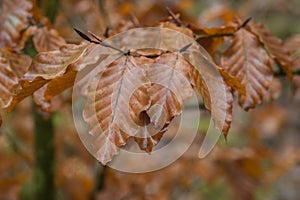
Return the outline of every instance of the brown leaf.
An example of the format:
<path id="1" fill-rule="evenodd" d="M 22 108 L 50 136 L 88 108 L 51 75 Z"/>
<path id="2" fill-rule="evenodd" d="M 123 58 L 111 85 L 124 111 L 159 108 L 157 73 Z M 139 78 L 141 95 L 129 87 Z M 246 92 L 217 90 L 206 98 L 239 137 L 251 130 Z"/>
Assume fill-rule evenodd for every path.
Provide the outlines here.
<path id="1" fill-rule="evenodd" d="M 11 102 L 12 101 L 12 97 L 15 93 L 16 89 L 20 87 L 19 82 L 19 80 L 27 70 L 29 67 L 31 62 L 31 58 L 25 55 L 19 54 L 15 52 L 11 51 L 7 49 L 0 49 L 0 91 L 1 95 L 0 100 L 0 109 L 7 108 Z"/>
<path id="2" fill-rule="evenodd" d="M 150 121 L 142 121 L 143 128 L 136 134 L 135 139 L 141 149 L 151 153 L 152 148 L 157 144 L 163 135 L 172 119 L 176 116 L 179 116 L 182 112 L 183 102 L 192 95 L 192 88 L 189 82 L 189 76 L 190 64 L 181 56 L 177 54 L 166 53 L 157 58 L 154 64 L 149 67 L 147 71 L 147 78 L 151 81 L 152 85 L 148 90 L 148 94 L 151 100 L 151 105 L 142 119 L 148 120 Z"/>
<path id="3" fill-rule="evenodd" d="M 62 46 L 59 50 L 39 53 L 36 57 L 36 60 L 31 67 L 29 72 L 25 75 L 25 80 L 32 80 L 37 77 L 41 77 L 47 80 L 50 80 L 65 73 L 67 68 L 70 64 L 75 63 L 81 56 L 87 47 L 88 46 L 86 43 L 82 43 L 78 45 L 69 44 Z"/>
<path id="4" fill-rule="evenodd" d="M 215 123 L 219 122 L 219 124 L 215 124 L 220 129 L 224 135 L 226 137 L 230 128 L 232 120 L 232 113 L 233 99 L 230 87 L 226 86 L 225 87 L 225 91 L 220 91 L 218 91 L 223 93 L 225 92 L 225 97 L 220 95 L 219 98 L 221 98 L 221 103 L 219 103 L 219 107 L 217 104 L 212 103 L 212 98 L 217 100 L 218 96 L 217 92 L 212 93 L 209 89 L 206 83 L 206 82 L 198 71 L 194 68 L 192 68 L 190 72 L 191 76 L 191 81 L 194 87 L 198 90 L 202 97 L 204 102 L 205 107 L 210 111 L 212 111 L 212 106 L 217 111 L 215 115 L 213 116 L 215 121 Z M 222 118 L 222 116 L 226 116 L 224 118 L 224 123 L 220 124 L 222 122 L 217 118 Z M 215 90 L 216 89 L 217 89 L 219 83 L 216 82 Z M 226 113 L 224 114 L 219 114 L 221 113 Z"/>
<path id="5" fill-rule="evenodd" d="M 256 105 L 261 103 L 263 99 L 266 94 L 273 76 L 272 65 L 272 61 L 264 50 L 265 49 L 261 48 L 258 40 L 256 36 L 247 30 L 243 28 L 236 32 L 232 40 L 232 44 L 223 55 L 221 60 L 222 66 L 228 73 L 239 80 L 241 84 L 245 85 L 246 91 L 246 95 L 239 93 L 239 104 L 244 110 L 248 110 L 255 107 Z"/>
<path id="6" fill-rule="evenodd" d="M 241 82 L 237 79 L 239 78 L 235 77 L 232 76 L 228 73 L 222 68 L 218 68 L 218 69 L 224 80 L 227 85 L 231 87 L 235 90 L 239 92 L 239 94 L 244 95 L 246 95 L 246 90 L 245 85 L 241 84 Z"/>
<path id="7" fill-rule="evenodd" d="M 71 74 L 71 78 L 74 78 L 74 75 L 71 69 L 67 68 L 72 64 L 79 60 L 88 46 L 86 43 L 81 43 L 83 44 L 75 45 L 70 44 L 60 47 L 59 50 L 47 52 L 40 53 L 36 56 L 36 60 L 32 64 L 30 69 L 28 73 L 26 73 L 21 82 L 22 88 L 18 90 L 14 97 L 9 109 L 11 109 L 19 102 L 28 96 L 31 95 L 40 88 L 50 81 L 53 83 L 49 84 L 52 88 L 57 87 L 60 89 L 57 91 L 62 91 L 70 86 L 70 82 L 72 83 L 73 80 L 66 78 L 62 78 L 65 74 L 68 78 Z M 50 88 L 46 94 L 48 94 L 47 99 L 49 99 L 49 93 L 53 92 L 51 88 Z M 59 79 L 52 82 L 51 80 L 55 79 Z M 56 85 L 55 83 L 59 84 L 60 86 Z M 56 94 L 58 92 L 54 92 Z"/>
<path id="8" fill-rule="evenodd" d="M 257 35 L 260 41 L 268 51 L 273 59 L 275 59 L 280 65 L 287 75 L 290 80 L 292 80 L 293 76 L 291 64 L 292 61 L 287 48 L 285 48 L 283 41 L 272 34 L 269 30 L 265 28 L 263 24 L 255 22 L 250 22 L 249 25 L 250 29 L 253 33 Z"/>
<path id="9" fill-rule="evenodd" d="M 84 109 L 84 118 L 89 126 L 89 132 L 94 138 L 93 146 L 95 155 L 100 162 L 105 164 L 111 160 L 113 155 L 117 154 L 119 147 L 125 145 L 128 138 L 135 135 L 138 129 L 138 125 L 134 122 L 141 120 L 139 118 L 142 111 L 145 111 L 150 105 L 150 99 L 147 94 L 147 90 L 150 86 L 150 83 L 146 76 L 144 69 L 147 68 L 148 63 L 152 63 L 152 60 L 144 57 L 130 57 L 121 57 L 109 65 L 103 72 L 104 73 L 99 72 L 89 85 L 87 92 L 87 103 Z M 136 97 L 132 94 L 136 90 Z"/>
<path id="10" fill-rule="evenodd" d="M 147 90 L 151 99 L 151 106 L 149 109 L 153 108 L 153 106 L 159 106 L 158 110 L 155 111 L 155 116 L 151 116 L 151 121 L 156 127 L 159 122 L 169 123 L 174 117 L 181 114 L 182 110 L 183 101 L 192 95 L 192 89 L 188 80 L 189 76 L 190 65 L 181 55 L 177 54 L 168 53 L 162 55 L 156 59 L 154 64 L 149 68 L 147 72 L 147 76 L 153 85 Z"/>
<path id="11" fill-rule="evenodd" d="M 34 32 L 33 41 L 34 45 L 37 51 L 40 52 L 53 51 L 59 49 L 59 47 L 66 44 L 65 40 L 63 39 L 55 29 L 51 29 L 45 26 L 44 27 L 38 28 L 37 28 L 35 34 Z"/>
<path id="12" fill-rule="evenodd" d="M 46 99 L 45 96 L 45 91 L 47 90 L 49 83 L 48 83 L 41 87 L 41 88 L 34 92 L 33 97 L 34 102 L 37 107 L 40 114 L 46 119 L 48 119 L 49 118 L 51 113 L 56 111 L 60 108 L 63 103 L 63 99 L 59 95 L 55 96 L 51 96 L 51 99 Z"/>
<path id="13" fill-rule="evenodd" d="M 223 80 L 223 79 L 218 70 L 220 68 L 215 65 L 211 57 L 204 51 L 200 53 L 197 53 L 198 50 L 192 48 L 183 53 L 184 57 L 190 61 L 192 67 L 190 70 L 190 77 L 191 83 L 201 95 L 203 99 L 205 106 L 211 113 L 214 122 L 214 126 L 226 136 L 231 123 L 232 117 L 232 105 L 233 101 L 232 94 L 228 91 L 230 90 Z"/>
<path id="14" fill-rule="evenodd" d="M 197 42 L 202 46 L 212 55 L 216 52 L 216 51 L 224 42 L 224 37 L 227 36 L 234 34 L 238 27 L 238 25 L 234 23 L 230 24 L 217 27 L 207 28 L 208 27 L 201 28 L 191 27 L 191 28 L 196 35 L 195 37 Z"/>
<path id="15" fill-rule="evenodd" d="M 27 27 L 28 25 L 28 20 L 31 16 L 31 15 L 30 11 L 32 7 L 32 3 L 29 1 L 25 0 L 19 1 L 21 0 L 3 0 L 2 2 L 1 0 L 0 14 L 1 12 L 0 21 L 0 47 L 9 47 L 13 48 L 16 47 L 21 36 L 20 35 L 21 31 Z"/>

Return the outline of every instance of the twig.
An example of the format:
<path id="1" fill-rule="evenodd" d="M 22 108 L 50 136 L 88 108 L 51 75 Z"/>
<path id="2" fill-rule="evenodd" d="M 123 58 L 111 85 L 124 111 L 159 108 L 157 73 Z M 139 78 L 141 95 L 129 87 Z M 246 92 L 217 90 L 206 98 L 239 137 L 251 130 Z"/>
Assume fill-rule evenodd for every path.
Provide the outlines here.
<path id="1" fill-rule="evenodd" d="M 277 77 L 286 77 L 286 73 L 282 70 L 280 70 L 275 72 L 274 71 L 274 76 Z M 300 75 L 300 69 L 293 71 L 293 75 Z"/>
<path id="2" fill-rule="evenodd" d="M 183 24 L 179 18 L 175 15 L 169 7 L 166 7 L 167 10 L 169 14 L 178 26 L 182 26 Z"/>
<path id="3" fill-rule="evenodd" d="M 74 29 L 78 35 L 84 39 L 85 40 L 92 43 L 101 45 L 102 46 L 110 48 L 119 52 L 125 55 L 126 57 L 128 54 L 128 52 L 125 52 L 104 42 L 103 41 L 103 40 L 93 33 L 89 31 L 88 31 L 94 39 L 95 39 L 97 40 L 93 40 L 90 38 L 88 36 L 77 29 L 74 28 Z"/>

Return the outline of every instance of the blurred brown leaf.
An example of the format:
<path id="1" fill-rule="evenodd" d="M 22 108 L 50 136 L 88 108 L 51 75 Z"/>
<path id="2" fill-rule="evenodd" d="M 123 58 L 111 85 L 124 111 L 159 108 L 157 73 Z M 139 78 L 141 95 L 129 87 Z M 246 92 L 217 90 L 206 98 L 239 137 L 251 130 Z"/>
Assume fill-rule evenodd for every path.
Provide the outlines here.
<path id="1" fill-rule="evenodd" d="M 230 23 L 232 24 L 222 25 L 222 26 L 207 28 L 209 27 L 199 28 L 195 28 L 191 27 L 191 28 L 196 35 L 195 36 L 197 42 L 201 45 L 212 55 L 216 52 L 216 50 L 222 46 L 223 45 L 225 36 L 229 36 L 233 34 L 234 34 L 238 27 L 238 24 L 234 23 Z"/>
<path id="2" fill-rule="evenodd" d="M 0 86 L 1 84 L 0 91 L 1 95 L 0 100 L 0 109 L 2 109 L 8 107 L 12 100 L 12 96 L 15 94 L 16 90 L 20 87 L 19 82 L 20 79 L 25 73 L 28 69 L 31 63 L 31 58 L 28 56 L 12 51 L 8 49 L 0 49 Z"/>
<path id="3" fill-rule="evenodd" d="M 236 32 L 232 39 L 232 44 L 223 55 L 221 60 L 223 69 L 231 75 L 235 77 L 244 85 L 246 89 L 246 95 L 239 93 L 239 104 L 243 109 L 248 110 L 255 107 L 256 105 L 261 103 L 263 99 L 266 94 L 272 80 L 273 76 L 272 65 L 272 61 L 264 50 L 260 45 L 257 37 L 246 29 L 243 28 Z"/>
<path id="4" fill-rule="evenodd" d="M 65 75 L 69 76 L 69 71 L 72 75 L 72 70 L 68 68 L 69 65 L 76 62 L 80 57 L 86 49 L 88 45 L 86 43 L 82 43 L 77 45 L 70 44 L 63 46 L 58 50 L 54 51 L 40 53 L 36 56 L 36 60 L 32 64 L 30 68 L 28 73 L 22 78 L 21 82 L 22 88 L 18 90 L 11 103 L 10 108 L 11 109 L 19 102 L 28 96 L 32 94 L 47 83 L 52 80 L 58 78 L 58 80 L 53 81 L 50 88 L 56 88 L 52 85 L 55 83 L 59 84 L 58 88 L 60 88 L 59 91 L 62 91 L 70 86 L 70 84 L 64 84 L 72 81 L 72 80 L 60 78 Z M 48 94 L 47 99 L 50 98 Z M 47 92 L 51 94 L 51 91 Z M 57 92 L 54 93 L 57 94 Z"/>
<path id="5" fill-rule="evenodd" d="M 257 35 L 260 41 L 268 51 L 272 58 L 276 60 L 280 65 L 287 75 L 290 80 L 294 79 L 293 78 L 292 67 L 291 68 L 292 61 L 287 48 L 285 48 L 283 41 L 275 36 L 267 29 L 265 27 L 263 24 L 255 22 L 253 22 L 253 21 L 249 23 L 250 31 Z"/>
<path id="6" fill-rule="evenodd" d="M 13 48 L 17 46 L 20 38 L 21 36 L 21 31 L 27 27 L 28 25 L 28 19 L 32 16 L 30 12 L 32 5 L 31 1 L 23 0 L 2 0 L 1 2 L 0 13 L 0 47 L 9 47 Z"/>
<path id="7" fill-rule="evenodd" d="M 33 40 L 33 41 L 35 48 L 38 52 L 53 51 L 59 49 L 59 47 L 66 44 L 65 40 L 63 39 L 55 29 L 51 29 L 45 26 L 39 28 L 37 27 L 34 33 Z"/>

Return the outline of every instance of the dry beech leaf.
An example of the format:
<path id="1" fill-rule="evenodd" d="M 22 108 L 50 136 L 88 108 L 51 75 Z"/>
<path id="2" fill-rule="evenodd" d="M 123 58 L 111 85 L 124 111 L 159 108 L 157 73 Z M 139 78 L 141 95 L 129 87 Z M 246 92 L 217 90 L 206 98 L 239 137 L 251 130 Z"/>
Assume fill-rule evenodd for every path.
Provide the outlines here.
<path id="1" fill-rule="evenodd" d="M 234 24 L 225 25 L 217 27 L 213 27 L 209 28 L 206 27 L 202 28 L 191 27 L 191 28 L 196 35 L 196 39 L 198 43 L 202 46 L 212 55 L 216 52 L 216 51 L 224 42 L 224 37 L 227 35 L 234 34 L 238 27 L 238 25 L 233 23 Z"/>
<path id="2" fill-rule="evenodd" d="M 195 86 L 203 97 L 207 107 L 211 112 L 215 127 L 226 135 L 230 126 L 232 118 L 232 106 L 233 98 L 229 87 L 227 87 L 224 81 L 212 59 L 206 51 L 195 43 L 189 43 L 189 36 L 183 36 L 174 43 L 173 36 L 179 36 L 178 32 L 171 31 L 166 30 L 162 36 L 160 44 L 165 51 L 149 51 L 150 56 L 147 58 L 147 51 L 137 51 L 133 49 L 130 50 L 131 55 L 124 56 L 118 54 L 120 58 L 100 67 L 99 73 L 91 73 L 96 75 L 89 84 L 86 95 L 87 99 L 83 115 L 89 127 L 89 132 L 93 137 L 93 150 L 96 157 L 103 165 L 109 162 L 118 152 L 120 147 L 126 144 L 128 138 L 134 136 L 136 141 L 141 149 L 147 152 L 151 152 L 152 148 L 157 144 L 173 118 L 181 114 L 183 102 L 191 95 Z M 140 40 L 132 41 L 125 40 L 125 46 L 131 46 Z M 96 56 L 97 52 L 99 57 L 99 49 L 97 49 L 90 54 Z M 198 76 L 202 83 L 198 84 L 196 83 Z M 96 63 L 100 65 L 104 61 L 100 60 Z M 176 50 L 181 43 L 182 49 Z M 143 52 L 143 56 L 138 54 L 138 52 Z M 92 56 L 87 53 L 87 57 Z M 94 66 L 95 70 L 99 66 Z M 195 82 L 191 81 L 195 78 Z"/>
<path id="3" fill-rule="evenodd" d="M 0 20 L 0 47 L 9 47 L 13 48 L 17 46 L 18 43 L 21 36 L 20 34 L 22 30 L 26 28 L 28 25 L 28 20 L 31 16 L 31 15 L 30 11 L 32 7 L 32 3 L 30 1 L 24 0 L 2 0 L 1 2 L 0 13 L 1 13 Z"/>
<path id="4" fill-rule="evenodd" d="M 32 64 L 30 70 L 25 75 L 20 82 L 22 86 L 21 89 L 19 89 L 14 97 L 9 109 L 11 109 L 19 102 L 28 96 L 32 94 L 47 83 L 56 79 L 57 78 L 60 80 L 62 76 L 69 76 L 68 72 L 73 73 L 71 66 L 69 70 L 69 66 L 79 60 L 82 55 L 88 46 L 86 43 L 81 43 L 83 44 L 75 45 L 70 44 L 60 47 L 59 50 L 47 52 L 40 53 L 36 56 L 36 60 Z M 54 81 L 60 85 L 59 90 L 62 91 L 61 87 L 69 86 L 69 84 L 64 85 L 63 81 Z M 62 79 L 68 82 L 70 80 Z M 56 87 L 54 85 L 52 88 Z"/>
<path id="5" fill-rule="evenodd" d="M 251 31 L 257 35 L 260 41 L 268 51 L 273 59 L 275 59 L 280 65 L 287 75 L 290 80 L 294 79 L 293 78 L 292 67 L 291 68 L 292 61 L 288 50 L 284 45 L 283 41 L 279 38 L 273 35 L 270 31 L 265 28 L 263 24 L 255 22 L 250 22 L 249 25 Z"/>
<path id="6" fill-rule="evenodd" d="M 154 116 L 151 116 L 151 122 L 156 126 L 162 121 L 168 123 L 176 116 L 180 115 L 182 111 L 183 101 L 192 95 L 192 89 L 190 86 L 189 77 L 190 65 L 182 56 L 178 54 L 167 53 L 162 55 L 156 59 L 154 64 L 147 70 L 147 78 L 151 81 L 152 85 L 148 90 L 151 100 L 151 105 L 150 109 L 154 106 L 158 106 Z M 163 115 L 164 112 L 166 116 Z M 150 115 L 150 113 L 147 114 Z"/>
<path id="7" fill-rule="evenodd" d="M 204 102 L 205 107 L 210 111 L 212 111 L 212 107 L 214 107 L 216 113 L 213 117 L 215 122 L 215 126 L 220 130 L 221 130 L 225 137 L 227 136 L 232 121 L 232 117 L 233 99 L 230 87 L 229 87 L 225 85 L 225 91 L 222 91 L 221 87 L 217 81 L 215 83 L 215 89 L 220 89 L 219 91 L 215 92 L 210 92 L 207 83 L 196 68 L 192 67 L 190 71 L 190 77 L 192 85 L 198 90 L 202 97 Z M 217 98 L 221 101 L 219 103 L 215 103 L 215 104 L 212 102 L 217 102 Z M 225 98 L 221 95 L 220 94 L 225 92 Z M 224 115 L 224 123 L 223 125 L 223 120 L 221 119 Z"/>
<path id="8" fill-rule="evenodd" d="M 246 91 L 246 95 L 239 93 L 239 104 L 244 110 L 248 110 L 255 107 L 256 105 L 261 103 L 268 90 L 268 89 L 273 78 L 272 61 L 265 51 L 260 45 L 258 40 L 256 36 L 247 30 L 243 28 L 236 32 L 232 39 L 232 44 L 223 55 L 221 60 L 222 66 L 228 73 L 239 80 L 241 84 L 245 85 Z"/>
<path id="9" fill-rule="evenodd" d="M 150 152 L 154 146 L 158 143 L 170 122 L 175 116 L 179 116 L 182 112 L 183 102 L 192 95 L 192 88 L 189 81 L 189 75 L 190 65 L 181 55 L 172 53 L 167 53 L 160 56 L 155 60 L 154 64 L 149 67 L 147 71 L 147 78 L 151 81 L 152 85 L 148 90 L 148 94 L 151 100 L 151 105 L 147 112 L 147 116 L 150 116 L 149 122 L 144 121 L 142 125 L 144 126 L 143 130 L 136 134 L 135 140 L 139 145 L 141 149 Z M 145 120 L 148 120 L 145 115 Z"/>
<path id="10" fill-rule="evenodd" d="M 20 86 L 19 84 L 19 80 L 29 68 L 31 62 L 31 58 L 28 56 L 16 53 L 7 49 L 0 49 L 0 91 L 1 95 L 0 100 L 0 109 L 2 109 L 8 107 L 12 100 L 12 98 L 16 91 Z"/>
<path id="11" fill-rule="evenodd" d="M 211 57 L 202 49 L 198 47 L 191 46 L 188 50 L 182 53 L 182 54 L 190 63 L 192 67 L 190 71 L 190 77 L 191 83 L 201 95 L 204 101 L 205 107 L 211 112 L 212 118 L 214 122 L 214 127 L 220 131 L 226 136 L 231 123 L 232 115 L 232 102 L 233 104 L 232 94 L 230 93 L 228 88 L 223 80 L 223 77 L 220 75 L 219 68 L 213 61 Z"/>
<path id="12" fill-rule="evenodd" d="M 42 87 L 36 91 L 34 92 L 33 97 L 35 104 L 38 108 L 39 113 L 45 118 L 49 118 L 51 113 L 59 109 L 63 103 L 64 102 L 60 95 L 54 96 L 52 96 L 51 99 L 46 99 L 45 96 L 45 91 L 47 90 L 49 82 Z"/>
<path id="13" fill-rule="evenodd" d="M 136 134 L 136 135 L 134 138 L 134 139 L 139 146 L 141 150 L 143 150 L 149 153 L 152 151 L 153 147 L 157 145 L 160 140 L 165 132 L 167 131 L 167 128 L 168 124 L 160 130 L 159 131 L 159 127 L 155 127 L 153 123 L 150 122 L 150 118 L 146 112 L 142 112 L 139 118 L 141 122 L 140 127 L 141 125 L 141 127 Z"/>
<path id="14" fill-rule="evenodd" d="M 45 26 L 44 27 L 38 28 L 36 30 L 33 37 L 33 42 L 35 47 L 38 52 L 53 51 L 59 49 L 59 47 L 66 44 L 65 40 L 63 39 L 55 29 L 51 29 Z"/>
<path id="15" fill-rule="evenodd" d="M 82 43 L 78 45 L 68 44 L 63 46 L 59 48 L 59 50 L 47 52 L 42 52 L 37 55 L 35 60 L 36 60 L 31 67 L 29 72 L 26 74 L 25 79 L 28 80 L 33 80 L 37 77 L 41 77 L 47 80 L 50 80 L 56 77 L 63 75 L 69 65 L 76 62 L 80 57 L 84 51 L 87 47 L 87 43 Z"/>
<path id="16" fill-rule="evenodd" d="M 241 83 L 238 79 L 237 77 L 234 77 L 228 73 L 222 68 L 221 67 L 217 69 L 219 70 L 219 71 L 227 85 L 231 87 L 235 90 L 239 92 L 239 94 L 244 95 L 246 95 L 246 90 L 245 85 L 241 84 Z"/>
<path id="17" fill-rule="evenodd" d="M 147 89 L 151 85 L 149 81 L 146 77 L 145 69 L 149 63 L 153 62 L 149 59 L 144 57 L 127 57 L 123 56 L 112 63 L 102 73 L 100 72 L 93 80 L 90 84 L 87 91 L 87 103 L 84 109 L 84 119 L 89 125 L 89 133 L 93 136 L 94 140 L 93 142 L 94 152 L 97 158 L 101 163 L 105 164 L 112 159 L 112 156 L 118 153 L 119 147 L 125 145 L 128 138 L 136 133 L 137 129 L 135 122 L 140 120 L 139 118 L 142 111 L 145 111 L 150 105 L 150 99 L 147 93 Z M 139 93 L 130 99 L 129 99 L 135 90 Z M 142 87 L 135 88 L 140 85 Z"/>

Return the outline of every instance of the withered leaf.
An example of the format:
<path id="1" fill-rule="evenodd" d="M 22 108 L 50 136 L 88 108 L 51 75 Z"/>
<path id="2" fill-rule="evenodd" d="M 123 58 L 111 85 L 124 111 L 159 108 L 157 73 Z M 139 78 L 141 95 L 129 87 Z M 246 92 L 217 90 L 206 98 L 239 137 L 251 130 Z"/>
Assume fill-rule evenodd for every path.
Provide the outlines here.
<path id="1" fill-rule="evenodd" d="M 150 105 L 150 99 L 147 94 L 147 90 L 150 86 L 150 83 L 146 76 L 145 70 L 150 63 L 152 63 L 151 59 L 143 57 L 127 57 L 123 56 L 112 63 L 102 72 L 98 73 L 89 85 L 86 96 L 87 96 L 87 103 L 84 109 L 84 118 L 89 126 L 89 133 L 93 136 L 94 140 L 93 145 L 95 154 L 97 158 L 101 163 L 105 164 L 111 160 L 113 155 L 117 154 L 119 147 L 125 145 L 128 138 L 135 135 L 139 127 L 135 122 L 139 121 L 141 112 L 146 110 Z"/>
<path id="2" fill-rule="evenodd" d="M 211 79 L 214 73 L 210 73 L 210 70 L 207 70 L 206 74 L 202 75 L 198 68 L 192 67 L 190 71 L 190 75 L 191 83 L 201 95 L 203 99 L 205 107 L 210 111 L 214 108 L 213 118 L 215 123 L 215 127 L 217 127 L 224 135 L 226 137 L 230 128 L 232 120 L 232 115 L 233 99 L 230 87 L 225 85 L 225 83 L 221 83 L 216 80 L 212 80 L 215 82 L 214 88 L 209 90 L 207 79 L 206 80 L 201 76 L 206 75 L 206 78 Z M 202 64 L 207 66 L 214 67 L 214 66 L 208 64 L 208 61 Z M 229 78 L 233 81 L 232 77 Z M 217 66 L 216 69 L 220 69 Z"/>
<path id="3" fill-rule="evenodd" d="M 241 84 L 237 77 L 234 77 L 232 76 L 223 69 L 224 68 L 219 67 L 218 69 L 224 80 L 227 85 L 231 87 L 235 90 L 239 92 L 242 95 L 246 95 L 246 90 L 245 85 Z"/>
<path id="4" fill-rule="evenodd" d="M 233 34 L 234 34 L 238 27 L 237 24 L 233 23 L 232 24 L 224 25 L 222 26 L 209 28 L 205 27 L 201 28 L 195 27 L 191 27 L 191 28 L 195 34 L 195 38 L 198 43 L 202 46 L 212 55 L 216 52 L 216 51 L 224 42 L 224 40 L 225 36 L 229 36 Z"/>
<path id="5" fill-rule="evenodd" d="M 12 51 L 8 49 L 0 49 L 0 91 L 1 95 L 0 100 L 0 109 L 7 108 L 11 102 L 13 96 L 18 88 L 20 87 L 19 82 L 20 79 L 23 75 L 28 69 L 30 65 L 32 59 L 28 56 L 17 53 Z"/>
<path id="6" fill-rule="evenodd" d="M 54 51 L 55 50 L 59 49 L 59 47 L 66 44 L 65 40 L 63 39 L 55 29 L 51 29 L 45 26 L 44 27 L 38 28 L 37 27 L 35 33 L 34 31 L 33 42 L 35 47 L 38 52 Z"/>
<path id="7" fill-rule="evenodd" d="M 241 84 L 245 85 L 246 91 L 246 96 L 238 91 L 239 95 L 239 104 L 244 110 L 248 110 L 255 107 L 256 105 L 261 103 L 268 90 L 270 83 L 273 78 L 272 61 L 265 51 L 261 46 L 256 36 L 247 30 L 243 28 L 236 32 L 232 39 L 232 44 L 223 55 L 221 60 L 222 66 L 228 73 L 239 80 Z"/>
<path id="8" fill-rule="evenodd" d="M 28 19 L 32 16 L 30 12 L 32 5 L 31 1 L 23 0 L 2 0 L 1 2 L 0 13 L 0 47 L 9 47 L 13 48 L 16 47 L 21 36 L 20 34 L 22 30 L 26 28 L 28 25 Z"/>
<path id="9" fill-rule="evenodd" d="M 158 110 L 155 111 L 155 116 L 151 116 L 151 122 L 156 126 L 159 122 L 163 121 L 168 124 L 172 118 L 181 114 L 182 110 L 183 102 L 185 100 L 192 95 L 192 89 L 190 85 L 189 79 L 189 75 L 190 65 L 181 55 L 177 54 L 168 53 L 162 55 L 156 59 L 154 64 L 147 71 L 147 76 L 153 85 L 148 89 L 151 100 L 151 105 L 150 109 L 154 106 L 158 106 Z"/>
<path id="10" fill-rule="evenodd" d="M 138 132 L 135 137 L 135 141 L 137 142 L 141 149 L 151 153 L 152 148 L 157 144 L 163 135 L 172 119 L 176 116 L 179 116 L 182 112 L 184 100 L 191 96 L 193 91 L 189 79 L 189 75 L 190 65 L 181 55 L 172 53 L 167 53 L 162 55 L 155 60 L 154 64 L 149 67 L 147 71 L 147 78 L 151 81 L 152 85 L 148 89 L 148 94 L 151 100 L 151 105 L 147 111 L 147 115 L 149 118 L 149 122 L 143 124 L 143 129 Z"/>
<path id="11" fill-rule="evenodd" d="M 219 68 L 214 62 L 207 52 L 200 48 L 196 46 L 192 46 L 185 52 L 183 52 L 183 56 L 191 63 L 190 76 L 191 83 L 195 88 L 201 95 L 204 101 L 205 106 L 211 113 L 215 128 L 222 132 L 226 136 L 231 123 L 232 113 L 232 105 L 233 101 L 231 93 L 227 92 L 228 88 L 223 80 L 223 77 L 220 75 Z"/>
<path id="12" fill-rule="evenodd" d="M 260 41 L 268 51 L 273 59 L 275 59 L 280 65 L 287 75 L 290 80 L 294 79 L 293 78 L 292 67 L 291 68 L 292 61 L 288 50 L 284 45 L 283 41 L 279 38 L 273 35 L 269 30 L 265 28 L 263 24 L 255 22 L 254 23 L 253 21 L 249 23 L 250 30 L 257 35 Z"/>
<path id="13" fill-rule="evenodd" d="M 49 118 L 52 112 L 54 112 L 59 109 L 64 102 L 61 96 L 60 95 L 54 96 L 53 94 L 50 99 L 46 99 L 45 95 L 45 91 L 47 90 L 49 83 L 48 83 L 33 93 L 33 98 L 34 102 L 37 107 L 40 114 L 45 118 Z M 58 94 L 60 94 L 59 92 Z"/>
<path id="14" fill-rule="evenodd" d="M 67 76 L 71 75 L 67 72 L 73 73 L 71 69 L 68 68 L 69 66 L 79 60 L 82 55 L 88 46 L 86 43 L 81 43 L 83 44 L 75 45 L 70 44 L 60 47 L 60 50 L 39 53 L 36 57 L 30 68 L 28 73 L 25 74 L 21 81 L 22 86 L 17 92 L 14 96 L 13 100 L 10 106 L 10 110 L 19 102 L 28 96 L 31 95 L 40 88 L 52 80 L 57 78 L 59 78 L 51 83 L 52 88 L 56 87 L 60 88 L 59 91 L 64 91 L 61 87 L 68 88 L 70 84 L 65 84 L 61 79 L 68 83 L 74 81 L 72 80 L 60 78 L 65 75 Z M 57 83 L 58 85 L 54 84 Z M 57 94 L 57 92 L 54 93 Z"/>

